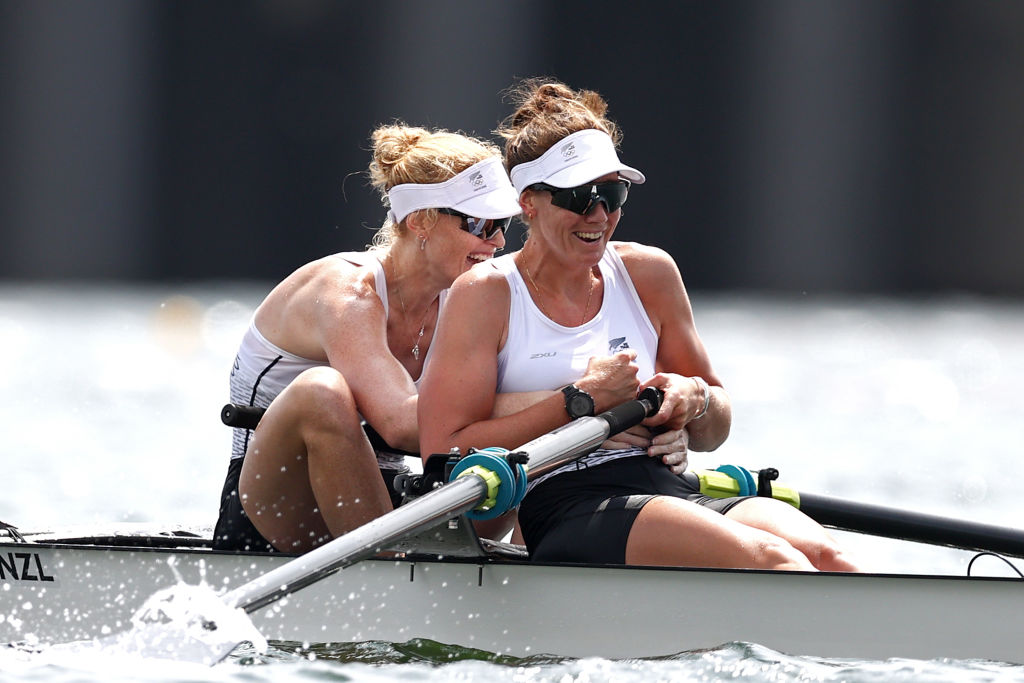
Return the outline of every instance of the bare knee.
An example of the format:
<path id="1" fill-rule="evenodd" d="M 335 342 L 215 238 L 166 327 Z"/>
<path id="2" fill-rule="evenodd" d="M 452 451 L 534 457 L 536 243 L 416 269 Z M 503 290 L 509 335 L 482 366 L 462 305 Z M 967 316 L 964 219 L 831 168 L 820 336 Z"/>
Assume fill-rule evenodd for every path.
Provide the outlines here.
<path id="1" fill-rule="evenodd" d="M 811 547 L 805 549 L 804 553 L 816 568 L 823 571 L 841 571 L 848 572 L 859 571 L 859 567 L 848 555 L 839 544 L 829 537 L 813 544 Z"/>
<path id="2" fill-rule="evenodd" d="M 335 431 L 347 431 L 360 428 L 361 422 L 354 395 L 342 374 L 327 366 L 312 368 L 303 372 L 289 385 L 279 398 L 287 400 L 293 410 L 299 414 L 303 422 L 314 428 Z"/>
<path id="3" fill-rule="evenodd" d="M 755 566 L 750 568 L 780 570 L 802 570 L 813 571 L 815 567 L 812 561 L 807 556 L 784 539 L 769 533 L 765 532 L 757 534 L 756 549 L 752 554 Z"/>

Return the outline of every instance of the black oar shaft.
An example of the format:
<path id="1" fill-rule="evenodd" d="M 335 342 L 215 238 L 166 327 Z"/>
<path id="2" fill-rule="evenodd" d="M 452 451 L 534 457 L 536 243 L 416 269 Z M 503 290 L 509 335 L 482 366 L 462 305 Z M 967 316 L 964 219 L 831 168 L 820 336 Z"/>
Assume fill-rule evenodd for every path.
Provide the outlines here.
<path id="1" fill-rule="evenodd" d="M 820 524 L 846 530 L 890 538 L 1024 557 L 1024 531 L 1016 529 L 967 521 L 834 498 L 800 492 L 800 509 Z"/>

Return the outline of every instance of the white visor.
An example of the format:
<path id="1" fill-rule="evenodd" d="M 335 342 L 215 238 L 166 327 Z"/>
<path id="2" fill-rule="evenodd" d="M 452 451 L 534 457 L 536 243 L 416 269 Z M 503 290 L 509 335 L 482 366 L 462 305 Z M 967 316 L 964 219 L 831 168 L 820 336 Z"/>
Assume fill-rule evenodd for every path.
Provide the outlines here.
<path id="1" fill-rule="evenodd" d="M 391 220 L 397 224 L 414 211 L 431 208 L 448 208 L 475 218 L 494 219 L 505 218 L 519 214 L 521 210 L 518 200 L 518 194 L 512 186 L 499 158 L 491 157 L 466 169 L 447 181 L 431 184 L 415 184 L 411 183 L 396 185 L 388 193 Z"/>
<path id="2" fill-rule="evenodd" d="M 623 164 L 619 161 L 612 138 L 601 130 L 586 129 L 567 136 L 551 147 L 539 159 L 516 165 L 511 171 L 511 179 L 517 192 L 521 193 L 528 187 L 536 183 L 544 183 L 561 188 L 573 187 L 587 183 L 604 175 L 615 172 L 635 184 L 645 183 L 645 177 L 639 170 Z"/>

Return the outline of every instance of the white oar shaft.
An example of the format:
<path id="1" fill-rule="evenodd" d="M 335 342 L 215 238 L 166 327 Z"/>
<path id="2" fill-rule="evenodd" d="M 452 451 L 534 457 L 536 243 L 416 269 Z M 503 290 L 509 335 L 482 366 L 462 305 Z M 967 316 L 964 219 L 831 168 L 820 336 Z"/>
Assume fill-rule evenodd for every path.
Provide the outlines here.
<path id="1" fill-rule="evenodd" d="M 310 584 L 341 568 L 375 555 L 396 540 L 432 527 L 441 522 L 469 511 L 487 497 L 487 485 L 478 475 L 462 477 L 402 506 L 271 571 L 266 574 L 231 591 L 223 597 L 227 604 L 252 612 Z M 529 477 L 536 476 L 595 448 L 608 436 L 610 429 L 608 421 L 600 417 L 579 419 L 529 442 L 517 450 L 526 452 L 529 457 Z"/>
<path id="2" fill-rule="evenodd" d="M 374 555 L 406 536 L 420 532 L 471 510 L 491 498 L 495 471 L 486 472 L 487 481 L 473 467 L 457 474 L 455 480 L 434 489 L 390 512 L 270 571 L 234 589 L 223 596 L 224 604 L 251 613 L 319 580 L 342 568 Z M 519 450 L 526 453 L 530 467 L 529 476 L 535 476 L 573 458 L 589 452 L 610 435 L 627 429 L 657 411 L 662 396 L 656 389 L 644 389 L 638 400 L 627 402 L 597 417 L 583 418 L 523 445 Z M 179 644 L 187 641 L 195 644 L 186 652 L 175 650 L 179 657 L 213 665 L 228 655 L 239 642 L 233 635 L 212 635 L 209 642 L 195 638 L 186 628 L 172 624 L 137 624 L 131 631 L 115 637 L 118 641 L 131 641 L 134 652 L 167 657 L 167 643 Z M 502 466 L 497 489 L 510 484 L 518 493 L 520 481 L 507 482 L 506 467 Z M 203 618 L 204 624 L 209 634 L 218 634 L 218 623 Z"/>
<path id="3" fill-rule="evenodd" d="M 283 565 L 227 593 L 223 599 L 228 605 L 252 612 L 317 581 L 341 568 L 375 555 L 395 541 L 467 512 L 487 498 L 489 485 L 479 476 L 467 474 L 424 495 Z M 609 436 L 640 422 L 660 404 L 660 393 L 649 389 L 639 400 L 630 401 L 596 417 L 581 418 L 532 440 L 518 449 L 528 455 L 529 479 L 593 450 Z"/>
<path id="4" fill-rule="evenodd" d="M 609 436 L 609 426 L 607 421 L 601 417 L 579 418 L 551 432 L 546 433 L 522 446 L 516 450 L 525 452 L 529 455 L 528 468 L 528 478 L 532 479 L 565 463 L 573 460 L 597 448 Z"/>
<path id="5" fill-rule="evenodd" d="M 487 486 L 479 476 L 466 476 L 436 489 L 428 496 L 416 499 L 291 561 L 225 594 L 224 600 L 228 605 L 241 608 L 250 613 L 287 595 L 319 580 L 336 570 L 375 555 L 396 540 L 434 526 L 445 519 L 455 517 L 473 508 L 486 496 Z"/>

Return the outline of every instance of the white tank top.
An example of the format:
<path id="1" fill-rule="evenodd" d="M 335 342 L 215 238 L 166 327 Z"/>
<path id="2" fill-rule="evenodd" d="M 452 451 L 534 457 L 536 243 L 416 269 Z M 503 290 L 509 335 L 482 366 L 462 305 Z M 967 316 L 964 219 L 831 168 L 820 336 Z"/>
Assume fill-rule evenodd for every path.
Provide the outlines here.
<path id="1" fill-rule="evenodd" d="M 266 408 L 275 397 L 302 372 L 313 367 L 329 365 L 325 362 L 308 359 L 291 353 L 269 342 L 258 329 L 254 317 L 243 337 L 233 365 L 229 380 L 230 400 L 236 404 Z M 376 292 L 387 314 L 389 308 L 385 273 L 382 265 L 373 252 L 346 252 L 333 255 L 358 266 L 372 268 L 374 275 Z M 245 454 L 252 431 L 236 428 L 233 432 L 231 459 L 239 458 Z M 443 305 L 447 291 L 441 291 L 439 307 Z M 379 453 L 377 459 L 383 458 L 389 462 L 394 459 Z M 429 347 L 425 359 L 429 358 L 430 351 Z M 388 464 L 382 461 L 381 465 L 386 468 Z M 400 464 L 402 456 L 397 456 Z"/>
<path id="2" fill-rule="evenodd" d="M 502 393 L 558 389 L 579 379 L 584 375 L 590 357 L 607 355 L 629 348 L 637 353 L 638 377 L 642 382 L 654 375 L 658 344 L 657 335 L 622 261 L 613 246 L 609 246 L 598 265 L 604 282 L 604 293 L 600 309 L 593 319 L 577 327 L 565 327 L 549 319 L 535 304 L 510 254 L 490 262 L 503 273 L 511 289 L 508 337 L 498 356 L 498 373 L 497 392 Z M 531 482 L 531 487 L 544 479 L 567 470 L 591 466 L 620 457 L 645 454 L 643 449 L 612 451 L 600 449 L 590 455 Z"/>

